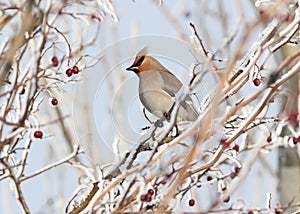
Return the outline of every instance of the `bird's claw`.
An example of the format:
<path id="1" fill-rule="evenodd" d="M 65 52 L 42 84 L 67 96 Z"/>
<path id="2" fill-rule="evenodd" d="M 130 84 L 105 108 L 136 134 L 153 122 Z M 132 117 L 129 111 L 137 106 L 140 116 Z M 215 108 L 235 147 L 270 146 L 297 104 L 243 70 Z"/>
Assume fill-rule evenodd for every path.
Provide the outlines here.
<path id="1" fill-rule="evenodd" d="M 163 122 L 164 120 L 163 119 L 159 119 L 154 123 L 155 127 L 159 127 L 159 128 L 163 127 Z"/>

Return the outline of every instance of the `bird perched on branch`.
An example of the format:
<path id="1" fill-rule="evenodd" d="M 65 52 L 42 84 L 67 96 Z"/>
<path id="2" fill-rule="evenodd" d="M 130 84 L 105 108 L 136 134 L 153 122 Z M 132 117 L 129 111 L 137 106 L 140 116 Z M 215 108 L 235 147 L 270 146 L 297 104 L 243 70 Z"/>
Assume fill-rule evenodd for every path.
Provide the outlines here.
<path id="1" fill-rule="evenodd" d="M 175 105 L 175 101 L 174 99 L 176 95 L 183 85 L 181 81 L 158 61 L 154 58 L 147 55 L 147 48 L 145 47 L 138 53 L 132 65 L 125 69 L 135 72 L 139 78 L 139 97 L 141 102 L 148 111 L 161 119 L 169 120 L 173 109 Z M 195 121 L 198 116 L 197 110 L 193 107 L 193 103 L 191 97 L 187 96 L 184 101 L 181 102 L 176 118 L 177 122 L 182 121 Z"/>

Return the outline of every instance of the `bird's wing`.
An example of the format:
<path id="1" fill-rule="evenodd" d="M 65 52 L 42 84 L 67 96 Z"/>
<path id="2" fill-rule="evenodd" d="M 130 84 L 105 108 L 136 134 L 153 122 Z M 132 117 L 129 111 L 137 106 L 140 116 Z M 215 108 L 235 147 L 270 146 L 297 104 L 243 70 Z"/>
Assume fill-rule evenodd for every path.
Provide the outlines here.
<path id="1" fill-rule="evenodd" d="M 182 86 L 182 84 L 180 80 L 174 75 L 168 71 L 161 71 L 160 74 L 163 80 L 164 84 L 162 87 L 163 90 L 168 93 L 171 97 L 175 97 L 176 93 L 179 91 Z"/>
<path id="2" fill-rule="evenodd" d="M 164 87 L 161 88 L 172 97 L 175 97 L 176 95 L 183 85 L 179 79 L 176 76 L 169 72 L 161 71 L 163 72 L 160 72 L 164 82 Z M 193 102 L 190 96 L 188 95 L 182 103 L 182 107 L 188 112 L 188 120 L 192 121 L 196 120 L 198 116 L 198 112 L 197 111 L 193 105 Z"/>
<path id="3" fill-rule="evenodd" d="M 160 72 L 164 82 L 164 87 L 162 87 L 163 90 L 168 93 L 171 97 L 175 97 L 176 95 L 183 85 L 181 81 L 174 75 L 168 71 L 164 71 Z M 192 102 L 192 100 L 190 96 L 187 96 L 185 100 L 188 101 Z"/>

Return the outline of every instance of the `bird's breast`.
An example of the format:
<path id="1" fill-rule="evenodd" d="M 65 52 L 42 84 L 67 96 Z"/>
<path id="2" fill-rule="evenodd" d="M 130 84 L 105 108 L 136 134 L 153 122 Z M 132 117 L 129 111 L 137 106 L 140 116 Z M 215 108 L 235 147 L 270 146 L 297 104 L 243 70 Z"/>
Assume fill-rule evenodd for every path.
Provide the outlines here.
<path id="1" fill-rule="evenodd" d="M 173 104 L 173 100 L 171 96 L 163 90 L 164 84 L 163 80 L 159 72 L 151 71 L 153 72 L 149 73 L 145 72 L 141 73 L 139 87 L 139 96 L 142 103 L 147 110 L 158 117 L 163 118 L 164 113 L 166 113 L 169 111 Z"/>

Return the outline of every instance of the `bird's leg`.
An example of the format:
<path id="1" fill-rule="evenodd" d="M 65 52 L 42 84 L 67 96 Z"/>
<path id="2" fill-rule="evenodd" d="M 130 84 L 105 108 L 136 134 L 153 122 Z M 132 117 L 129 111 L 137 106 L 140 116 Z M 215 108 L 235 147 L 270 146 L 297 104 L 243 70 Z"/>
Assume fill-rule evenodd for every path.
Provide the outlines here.
<path id="1" fill-rule="evenodd" d="M 147 121 L 148 119 L 148 122 L 152 124 L 153 123 L 149 118 L 146 113 L 145 108 L 143 108 L 143 113 L 146 119 Z"/>
<path id="2" fill-rule="evenodd" d="M 157 140 L 155 138 L 155 133 L 157 129 L 157 127 L 156 125 L 151 134 L 151 136 L 153 141 Z"/>
<path id="3" fill-rule="evenodd" d="M 174 102 L 169 111 L 164 113 L 164 117 L 167 118 L 165 119 L 169 121 L 170 119 L 170 117 L 175 105 L 175 102 Z M 177 137 L 180 133 L 179 129 L 177 125 L 177 121 L 175 121 L 175 126 L 174 124 L 175 130 L 175 136 L 173 137 Z"/>
<path id="4" fill-rule="evenodd" d="M 171 116 L 171 114 L 174 108 L 175 104 L 175 102 L 174 102 L 168 112 L 164 112 L 164 114 L 163 114 L 167 121 L 169 121 Z"/>
<path id="5" fill-rule="evenodd" d="M 173 104 L 169 111 L 164 113 L 164 117 L 167 118 L 165 119 L 169 121 L 171 116 L 171 114 L 174 108 L 175 104 L 174 102 Z M 175 121 L 175 126 L 174 124 L 175 130 L 175 136 L 173 137 L 177 137 L 180 133 L 179 129 L 177 125 L 177 121 Z"/>
<path id="6" fill-rule="evenodd" d="M 153 123 L 148 117 L 146 113 L 145 108 L 143 108 L 143 113 L 147 121 L 151 124 L 153 124 Z M 145 126 L 147 127 L 142 128 L 142 130 L 146 130 L 150 128 L 150 126 Z"/>

